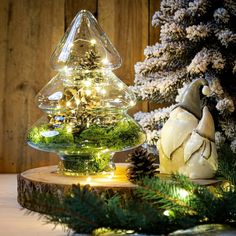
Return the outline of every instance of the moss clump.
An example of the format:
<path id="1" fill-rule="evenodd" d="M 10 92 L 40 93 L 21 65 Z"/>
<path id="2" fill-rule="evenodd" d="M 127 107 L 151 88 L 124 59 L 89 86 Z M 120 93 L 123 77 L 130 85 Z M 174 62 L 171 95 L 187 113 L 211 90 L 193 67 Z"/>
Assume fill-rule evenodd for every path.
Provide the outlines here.
<path id="1" fill-rule="evenodd" d="M 81 132 L 78 136 L 74 136 L 72 132 L 67 132 L 66 126 L 62 126 L 57 128 L 50 129 L 48 125 L 44 125 L 37 127 L 33 127 L 30 131 L 28 137 L 29 143 L 41 149 L 52 149 L 54 148 L 56 152 L 61 152 L 65 149 L 71 152 L 80 150 L 80 145 L 85 145 L 91 148 L 99 148 L 103 147 L 111 150 L 118 151 L 123 149 L 141 144 L 143 135 L 140 131 L 140 128 L 135 123 L 128 121 L 120 121 L 113 125 L 105 126 L 92 125 L 86 129 Z M 56 130 L 57 134 L 51 137 L 46 137 L 41 134 Z"/>
<path id="2" fill-rule="evenodd" d="M 73 172 L 77 172 L 86 173 L 84 172 L 93 173 L 103 171 L 109 162 L 109 153 L 105 153 L 100 151 L 107 149 L 111 151 L 119 151 L 141 144 L 144 140 L 144 135 L 141 131 L 139 126 L 132 121 L 122 120 L 122 121 L 109 125 L 92 125 L 85 129 L 79 133 L 73 133 L 73 129 L 68 131 L 68 126 L 64 125 L 52 128 L 51 126 L 47 124 L 32 128 L 29 133 L 28 138 L 28 143 L 32 146 L 41 150 L 48 151 L 53 151 L 62 156 L 63 160 L 64 169 Z"/>
<path id="3" fill-rule="evenodd" d="M 81 152 L 80 154 L 74 155 L 64 155 L 63 157 L 62 164 L 62 172 L 67 175 L 70 175 L 70 173 L 79 173 L 92 174 L 105 170 L 108 165 L 109 165 L 110 157 L 110 153 L 90 152 L 92 153 Z"/>
<path id="4" fill-rule="evenodd" d="M 45 150 L 52 150 L 56 151 L 58 148 L 69 147 L 67 146 L 74 143 L 74 138 L 71 132 L 69 132 L 63 127 L 50 128 L 48 124 L 47 124 L 37 127 L 33 127 L 29 132 L 28 137 L 28 141 L 29 143 L 37 148 Z M 49 136 L 43 134 L 48 133 L 50 132 L 54 132 L 56 134 L 53 136 Z"/>
<path id="5" fill-rule="evenodd" d="M 112 125 L 108 126 L 104 126 L 92 125 L 87 129 L 82 132 L 81 133 L 75 140 L 80 143 L 80 142 L 84 142 L 86 140 L 90 140 L 88 141 L 92 143 L 98 147 L 106 147 L 110 149 L 115 151 L 122 150 L 125 148 L 131 147 L 140 144 L 141 140 L 141 134 L 143 138 L 143 134 L 140 131 L 140 127 L 133 122 L 126 121 L 122 121 Z"/>

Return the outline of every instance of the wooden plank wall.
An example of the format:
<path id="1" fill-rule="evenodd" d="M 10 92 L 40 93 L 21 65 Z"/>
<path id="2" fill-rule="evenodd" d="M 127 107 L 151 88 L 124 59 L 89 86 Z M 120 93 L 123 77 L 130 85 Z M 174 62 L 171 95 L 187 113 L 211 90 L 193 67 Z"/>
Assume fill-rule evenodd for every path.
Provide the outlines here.
<path id="1" fill-rule="evenodd" d="M 54 48 L 73 18 L 79 10 L 84 9 L 90 10 L 97 18 L 100 24 L 111 40 L 123 58 L 123 66 L 115 72 L 125 83 L 132 84 L 134 76 L 134 65 L 136 62 L 144 59 L 143 53 L 144 49 L 148 44 L 152 44 L 157 41 L 158 31 L 151 26 L 151 18 L 154 12 L 159 6 L 160 0 L 0 0 L 0 7 L 0 112 L 0 172 L 5 173 L 11 173 L 20 172 L 26 169 L 45 165 L 56 164 L 58 161 L 56 155 L 35 150 L 27 146 L 25 139 L 27 133 L 27 129 L 44 114 L 36 107 L 34 101 L 35 95 L 50 79 L 55 73 L 49 68 L 49 58 Z M 149 104 L 140 102 L 132 112 L 142 109 L 147 112 Z"/>

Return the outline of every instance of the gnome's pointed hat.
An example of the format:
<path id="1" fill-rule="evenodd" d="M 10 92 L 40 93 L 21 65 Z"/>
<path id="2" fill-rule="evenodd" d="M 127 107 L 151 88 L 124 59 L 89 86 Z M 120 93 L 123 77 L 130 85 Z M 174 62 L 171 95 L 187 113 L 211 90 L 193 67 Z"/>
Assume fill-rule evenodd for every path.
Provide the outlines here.
<path id="1" fill-rule="evenodd" d="M 196 129 L 199 134 L 203 137 L 210 139 L 212 141 L 214 141 L 215 137 L 215 130 L 214 121 L 212 116 L 210 112 L 209 111 L 207 106 L 206 105 L 203 109 L 203 114 L 201 120 L 200 120 L 198 125 Z"/>
<path id="2" fill-rule="evenodd" d="M 201 86 L 209 85 L 205 79 L 201 78 L 201 79 L 194 80 L 185 90 L 181 96 L 180 99 L 180 101 L 177 106 L 179 106 L 185 109 L 196 116 L 199 120 L 201 117 L 201 113 L 200 98 L 200 94 L 199 90 Z"/>

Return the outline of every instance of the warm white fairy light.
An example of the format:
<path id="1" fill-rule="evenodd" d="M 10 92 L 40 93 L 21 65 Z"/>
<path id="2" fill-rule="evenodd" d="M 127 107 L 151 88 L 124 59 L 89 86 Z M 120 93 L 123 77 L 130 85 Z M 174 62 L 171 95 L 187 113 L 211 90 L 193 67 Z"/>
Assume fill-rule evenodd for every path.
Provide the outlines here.
<path id="1" fill-rule="evenodd" d="M 170 216 L 170 210 L 165 210 L 163 213 L 163 215 L 168 216 Z"/>
<path id="2" fill-rule="evenodd" d="M 110 64 L 109 60 L 106 58 L 105 57 L 102 61 L 103 64 L 106 65 Z"/>
<path id="3" fill-rule="evenodd" d="M 83 83 L 86 87 L 90 87 L 92 83 L 91 82 L 90 80 L 87 80 L 83 81 Z"/>
<path id="4" fill-rule="evenodd" d="M 113 179 L 114 175 L 114 172 L 112 172 L 108 175 L 108 179 Z"/>
<path id="5" fill-rule="evenodd" d="M 68 48 L 72 48 L 74 44 L 72 43 L 71 42 L 68 46 L 70 47 Z"/>
<path id="6" fill-rule="evenodd" d="M 69 106 L 67 107 L 71 106 L 71 102 L 69 101 L 67 101 L 66 104 L 66 106 Z"/>
<path id="7" fill-rule="evenodd" d="M 72 68 L 67 67 L 69 66 L 64 66 L 60 71 L 66 75 L 69 76 L 72 74 Z"/>
<path id="8" fill-rule="evenodd" d="M 130 103 L 130 106 L 133 106 L 137 103 L 134 101 L 130 101 L 129 105 Z"/>
<path id="9" fill-rule="evenodd" d="M 95 39 L 91 39 L 93 40 L 90 40 L 91 45 L 95 45 L 96 44 L 96 40 Z"/>
<path id="10" fill-rule="evenodd" d="M 86 182 L 88 184 L 90 184 L 92 182 L 92 178 L 91 177 L 87 177 Z"/>
<path id="11" fill-rule="evenodd" d="M 107 94 L 106 93 L 106 90 L 105 89 L 101 89 L 100 93 L 103 95 Z"/>
<path id="12" fill-rule="evenodd" d="M 185 199 L 189 194 L 189 192 L 184 189 L 177 189 L 176 194 L 177 192 L 177 194 L 181 199 Z"/>
<path id="13" fill-rule="evenodd" d="M 70 133 L 72 132 L 72 126 L 68 126 L 67 128 L 67 132 Z"/>
<path id="14" fill-rule="evenodd" d="M 122 101 L 118 98 L 116 98 L 116 100 L 115 98 L 113 102 L 118 103 L 120 103 Z"/>
<path id="15" fill-rule="evenodd" d="M 92 91 L 90 90 L 85 90 L 85 94 L 88 96 L 90 96 L 92 93 Z"/>
<path id="16" fill-rule="evenodd" d="M 101 87 L 97 86 L 95 88 L 97 92 L 100 92 L 101 91 Z"/>
<path id="17" fill-rule="evenodd" d="M 77 106 L 82 102 L 78 99 L 76 99 L 75 102 Z"/>
<path id="18" fill-rule="evenodd" d="M 105 105 L 107 107 L 111 107 L 111 105 L 108 101 Z"/>

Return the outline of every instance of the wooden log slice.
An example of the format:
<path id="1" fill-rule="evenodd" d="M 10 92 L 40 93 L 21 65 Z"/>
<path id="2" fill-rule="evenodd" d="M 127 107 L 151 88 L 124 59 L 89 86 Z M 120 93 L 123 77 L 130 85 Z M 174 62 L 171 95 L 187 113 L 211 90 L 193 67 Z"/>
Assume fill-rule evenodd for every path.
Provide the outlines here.
<path id="1" fill-rule="evenodd" d="M 127 164 L 116 164 L 116 170 L 113 175 L 109 174 L 103 174 L 87 176 L 78 176 L 74 177 L 70 176 L 64 176 L 57 173 L 57 166 L 49 166 L 32 169 L 26 171 L 18 175 L 17 179 L 18 185 L 18 195 L 17 200 L 21 206 L 34 211 L 40 212 L 44 212 L 44 208 L 40 204 L 40 202 L 35 202 L 35 199 L 31 199 L 33 195 L 38 194 L 44 193 L 62 197 L 66 194 L 70 192 L 72 185 L 76 184 L 80 184 L 82 186 L 89 185 L 98 191 L 102 191 L 111 190 L 115 193 L 118 192 L 131 192 L 136 186 L 128 181 L 126 174 L 126 170 Z"/>
<path id="2" fill-rule="evenodd" d="M 77 177 L 64 176 L 57 173 L 57 166 L 49 166 L 32 169 L 26 171 L 18 175 L 18 201 L 21 206 L 34 211 L 41 212 L 45 213 L 45 209 L 41 203 L 31 198 L 36 194 L 40 194 L 42 193 L 57 196 L 61 198 L 71 191 L 72 185 L 78 185 L 78 184 L 82 186 L 89 185 L 97 191 L 105 191 L 109 190 L 110 193 L 125 193 L 130 194 L 137 186 L 133 184 L 128 180 L 126 176 L 126 172 L 127 164 L 116 164 L 116 170 L 113 175 L 106 174 L 102 174 L 87 176 L 75 176 Z M 192 181 L 197 184 L 206 186 L 211 185 L 217 185 L 222 182 L 222 180 L 212 179 L 200 179 L 196 180 Z M 170 179 L 170 175 L 158 174 L 158 177 L 164 179 Z"/>

